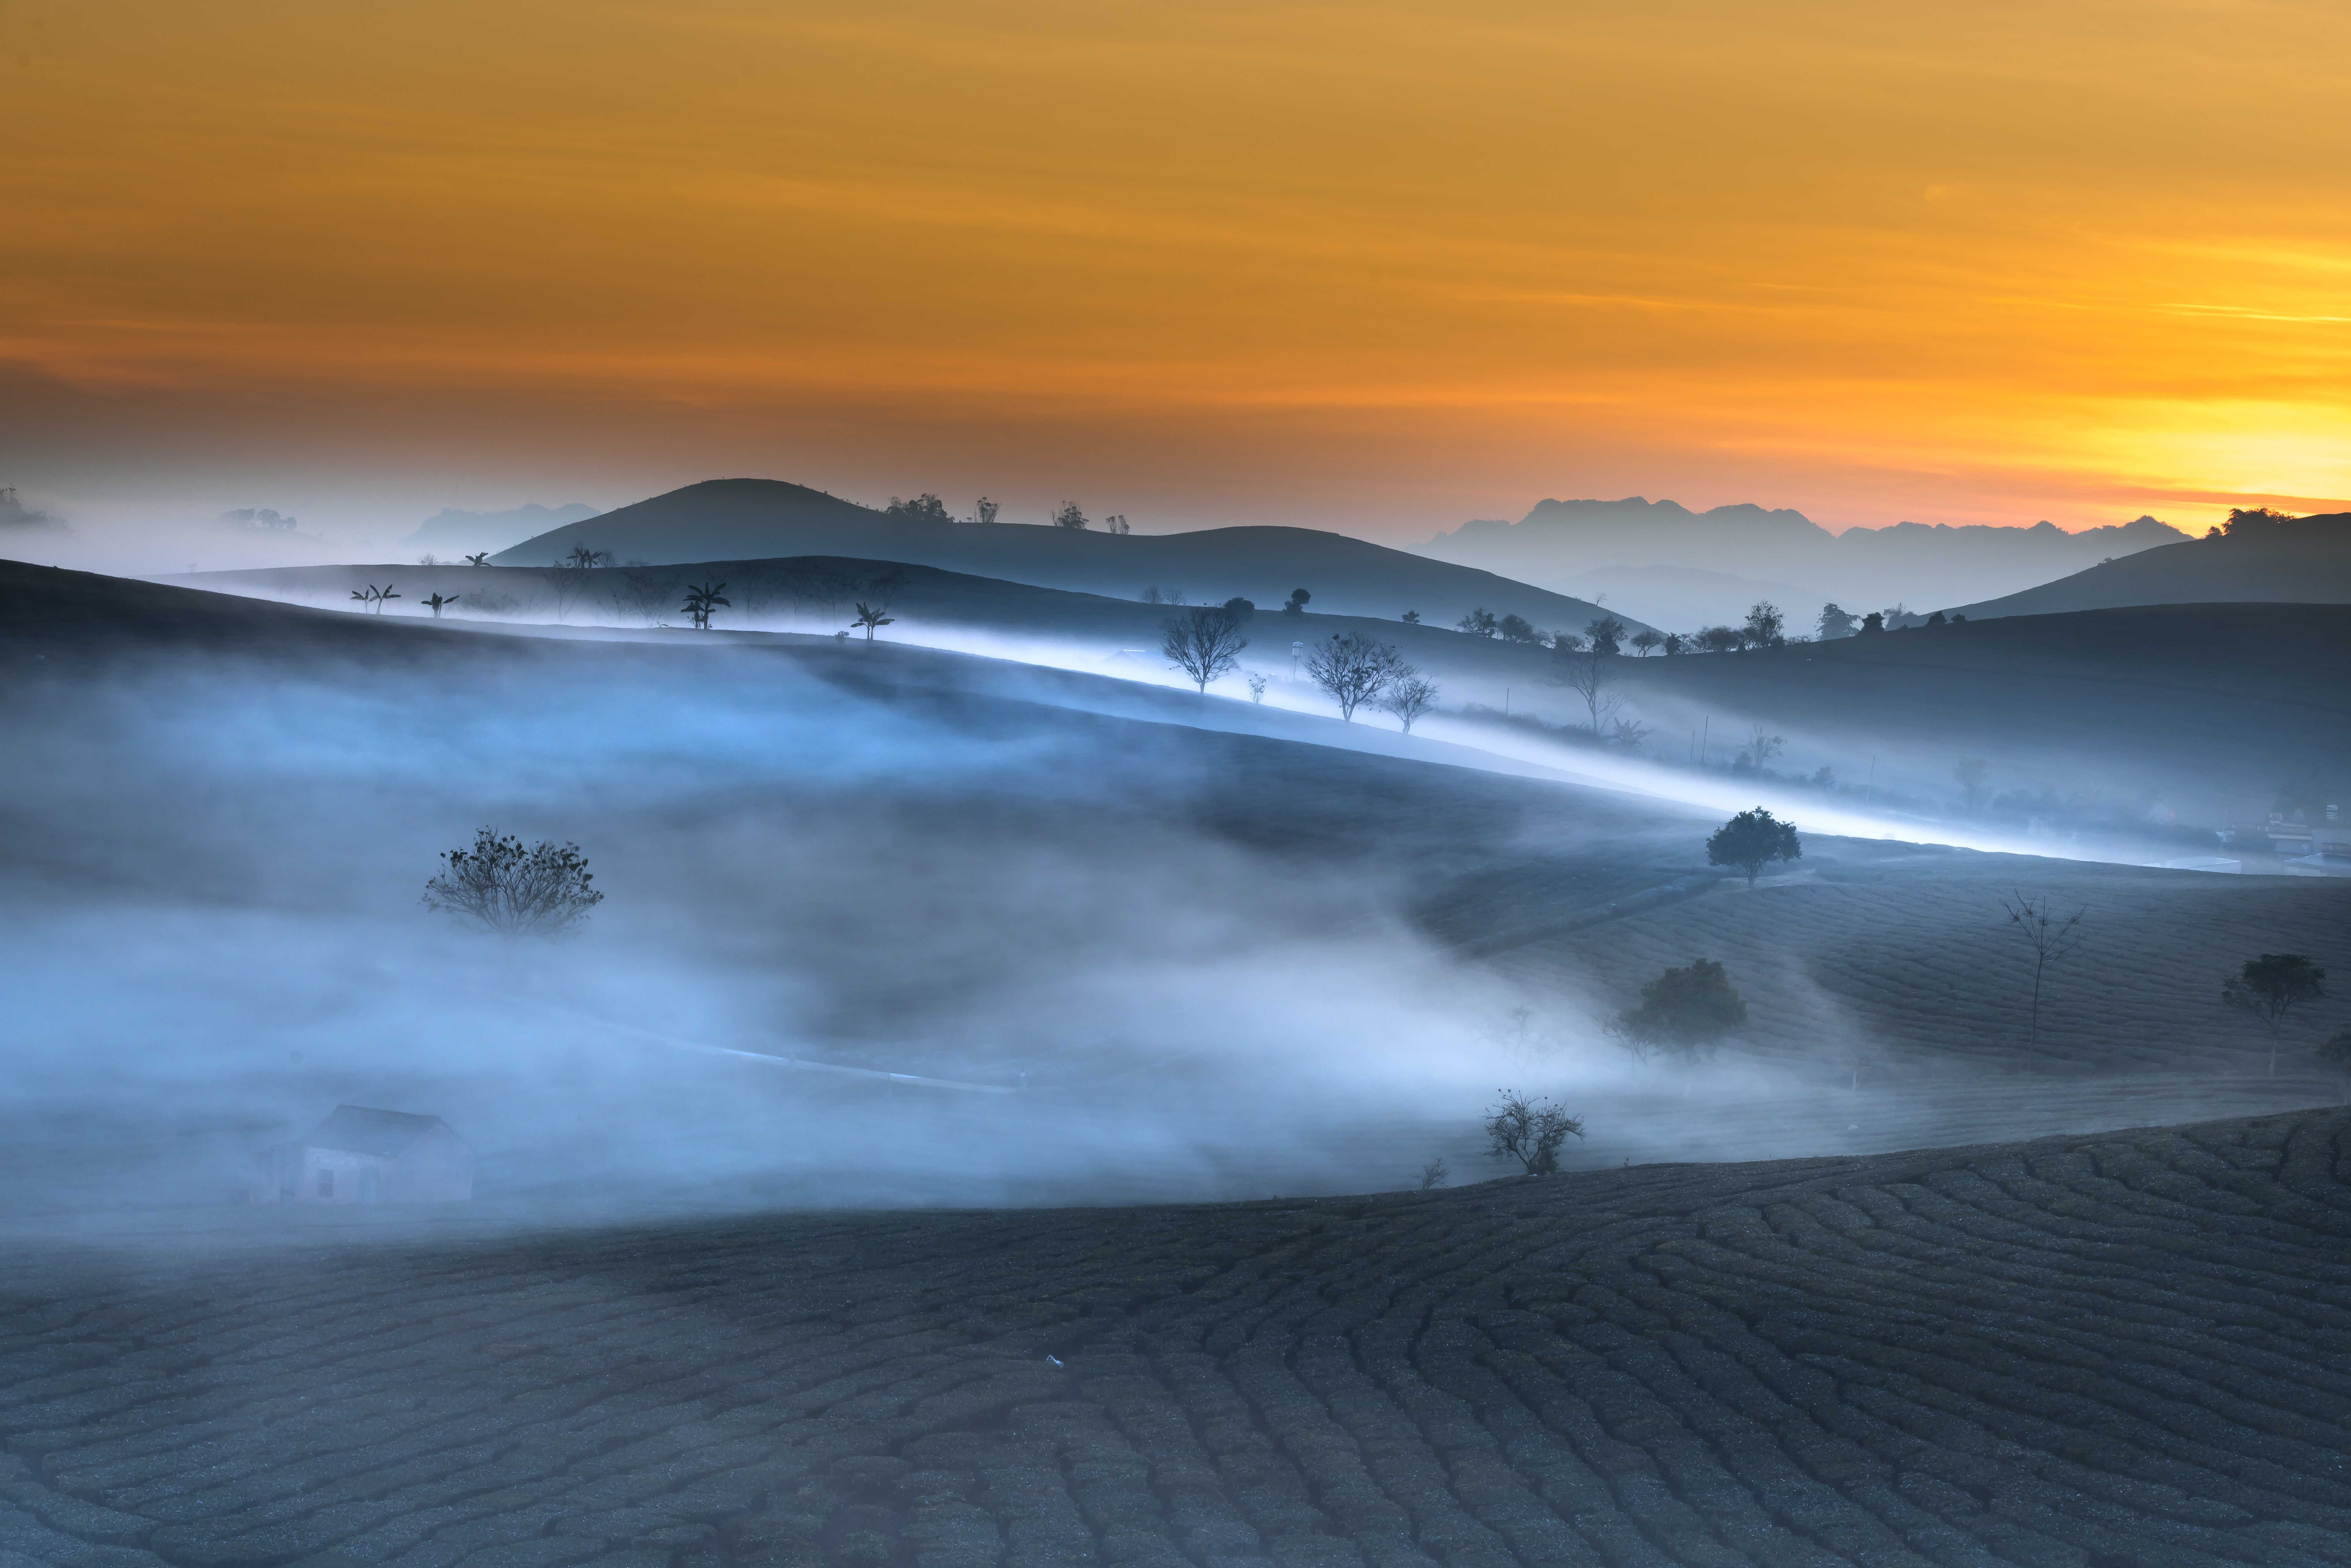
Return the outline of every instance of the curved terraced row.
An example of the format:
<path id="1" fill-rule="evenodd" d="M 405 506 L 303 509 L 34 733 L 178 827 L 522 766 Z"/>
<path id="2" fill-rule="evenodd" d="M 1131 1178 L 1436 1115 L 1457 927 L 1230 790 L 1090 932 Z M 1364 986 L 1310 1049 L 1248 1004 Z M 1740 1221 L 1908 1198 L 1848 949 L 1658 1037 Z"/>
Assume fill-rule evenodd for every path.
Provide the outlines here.
<path id="1" fill-rule="evenodd" d="M 138 1267 L 17 1254 L 0 1327 L 0 1552 L 69 1568 L 395 1563 L 417 1568 L 768 1568 L 790 1563 L 1775 1564 L 2342 1564 L 2351 1542 L 2351 1113 L 2317 1112 L 2163 1131 L 1864 1159 L 1654 1167 L 1370 1198 L 1156 1209 L 799 1218 L 490 1242 L 284 1248 Z"/>

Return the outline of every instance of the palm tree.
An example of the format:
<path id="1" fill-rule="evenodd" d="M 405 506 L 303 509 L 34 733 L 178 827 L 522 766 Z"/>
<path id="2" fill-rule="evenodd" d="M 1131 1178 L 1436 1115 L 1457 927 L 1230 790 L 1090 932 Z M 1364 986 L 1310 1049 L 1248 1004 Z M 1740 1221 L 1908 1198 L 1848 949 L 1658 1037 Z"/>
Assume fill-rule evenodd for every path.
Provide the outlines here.
<path id="1" fill-rule="evenodd" d="M 867 642 L 873 640 L 875 630 L 880 626 L 894 623 L 894 618 L 884 613 L 887 605 L 871 606 L 860 601 L 855 606 L 856 613 L 852 625 L 864 628 Z"/>
<path id="2" fill-rule="evenodd" d="M 696 629 L 707 630 L 716 607 L 731 607 L 731 601 L 722 595 L 726 583 L 689 586 L 686 591 L 683 608 L 691 615 Z"/>
<path id="3" fill-rule="evenodd" d="M 423 601 L 431 610 L 435 620 L 440 618 L 442 610 L 444 606 L 457 601 L 454 597 L 445 597 L 435 591 Z"/>
<path id="4" fill-rule="evenodd" d="M 363 591 L 351 591 L 351 597 L 368 606 L 373 613 L 380 614 L 383 601 L 402 597 L 392 591 L 392 584 L 388 583 L 380 589 L 371 584 Z"/>
<path id="5" fill-rule="evenodd" d="M 467 564 L 475 567 L 486 567 L 489 559 L 489 552 L 485 551 L 477 554 L 467 554 L 464 558 Z"/>

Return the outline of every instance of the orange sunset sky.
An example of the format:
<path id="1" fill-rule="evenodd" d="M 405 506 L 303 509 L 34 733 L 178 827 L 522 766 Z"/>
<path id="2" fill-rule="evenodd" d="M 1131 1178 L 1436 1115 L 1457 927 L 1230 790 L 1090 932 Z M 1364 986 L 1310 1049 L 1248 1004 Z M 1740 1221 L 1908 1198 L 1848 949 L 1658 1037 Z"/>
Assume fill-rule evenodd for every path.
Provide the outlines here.
<path id="1" fill-rule="evenodd" d="M 0 480 L 54 510 L 198 516 L 233 505 L 409 522 L 436 508 L 584 499 L 607 507 L 714 474 L 767 474 L 868 499 L 934 489 L 961 511 L 983 490 L 1027 522 L 1066 496 L 1152 530 L 1235 521 L 1299 521 L 1400 541 L 1560 495 L 1793 506 L 1832 528 L 1896 521 L 2113 523 L 2146 510 L 2198 528 L 2234 503 L 2336 509 L 2351 482 L 2351 5 L 1984 3 L 1158 5 L 292 3 L 1 0 Z"/>

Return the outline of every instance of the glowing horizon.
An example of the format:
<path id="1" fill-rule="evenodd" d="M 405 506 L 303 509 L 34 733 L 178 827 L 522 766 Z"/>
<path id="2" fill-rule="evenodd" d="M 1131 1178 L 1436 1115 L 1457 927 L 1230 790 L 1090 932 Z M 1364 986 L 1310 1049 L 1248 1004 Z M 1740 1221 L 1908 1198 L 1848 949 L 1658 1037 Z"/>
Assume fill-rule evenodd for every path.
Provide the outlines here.
<path id="1" fill-rule="evenodd" d="M 314 8 L 247 0 L 203 11 L 131 3 L 0 13 L 10 264 L 0 287 L 0 484 L 106 507 L 173 498 L 426 510 L 586 499 L 604 508 L 723 473 L 771 475 L 853 496 L 994 494 L 1018 521 L 1071 494 L 1144 529 L 1292 521 L 1400 542 L 1559 496 L 1792 507 L 1834 530 L 1899 521 L 2098 526 L 2149 512 L 2192 530 L 2233 504 L 2338 510 L 2351 491 L 2351 142 L 2336 109 L 2351 64 L 2351 14 L 2318 5 L 1990 5 L 1916 17 L 1823 0 L 1770 16 L 1711 0 L 1623 15 L 1518 5 L 1122 10 L 1050 5 L 648 8 L 531 4 Z"/>

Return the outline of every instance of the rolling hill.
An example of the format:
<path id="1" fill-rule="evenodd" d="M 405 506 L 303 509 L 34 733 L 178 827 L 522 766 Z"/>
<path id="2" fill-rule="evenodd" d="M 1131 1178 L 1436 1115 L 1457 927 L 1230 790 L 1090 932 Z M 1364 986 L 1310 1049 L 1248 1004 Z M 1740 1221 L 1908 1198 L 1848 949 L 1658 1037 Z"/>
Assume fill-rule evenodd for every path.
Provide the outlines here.
<path id="1" fill-rule="evenodd" d="M 1245 596 L 1265 610 L 1280 605 L 1295 587 L 1308 589 L 1317 610 L 1393 621 L 1413 609 L 1432 624 L 1449 624 L 1475 607 L 1520 615 L 1539 627 L 1582 626 L 1604 612 L 1593 603 L 1494 575 L 1327 532 L 1295 528 L 1237 527 L 1178 534 L 1113 536 L 1096 531 L 1009 524 L 978 527 L 895 517 L 797 485 L 759 478 L 699 483 L 539 535 L 493 558 L 498 565 L 543 566 L 582 546 L 653 564 L 826 555 L 893 560 L 1118 599 L 1135 600 L 1150 586 L 1181 592 L 1196 603 Z"/>
<path id="2" fill-rule="evenodd" d="M 2115 559 L 2036 588 L 1954 607 L 1972 620 L 2133 606 L 2222 602 L 2351 603 L 2351 513 L 2336 513 L 2240 527 L 2229 533 L 2176 543 Z"/>

